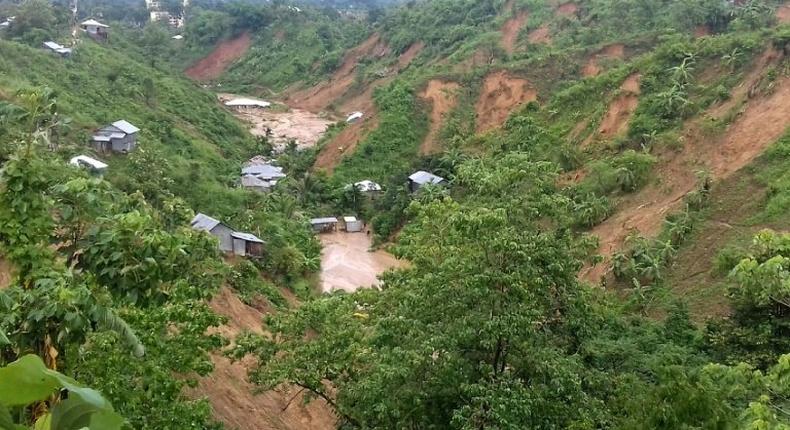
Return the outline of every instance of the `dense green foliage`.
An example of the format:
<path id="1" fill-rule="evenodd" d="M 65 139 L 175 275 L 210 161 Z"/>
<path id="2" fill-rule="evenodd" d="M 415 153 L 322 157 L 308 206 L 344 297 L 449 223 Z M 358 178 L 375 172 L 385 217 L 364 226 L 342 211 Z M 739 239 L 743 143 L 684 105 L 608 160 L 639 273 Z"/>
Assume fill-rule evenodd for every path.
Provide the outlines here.
<path id="1" fill-rule="evenodd" d="M 652 168 L 678 144 L 682 124 L 730 95 L 767 41 L 784 50 L 787 30 L 770 28 L 773 2 L 753 0 L 737 5 L 715 0 L 586 0 L 572 16 L 558 14 L 550 1 L 522 0 L 506 11 L 504 0 L 411 2 L 367 16 L 277 2 L 266 4 L 196 2 L 186 30 L 186 48 L 173 44 L 162 26 L 120 30 L 105 46 L 84 40 L 67 60 L 29 48 L 59 16 L 27 9 L 10 42 L 0 40 L 0 158 L 0 252 L 13 274 L 9 287 L 0 290 L 0 365 L 37 354 L 37 369 L 56 368 L 102 391 L 126 419 L 125 429 L 218 428 L 206 402 L 185 397 L 183 390 L 212 369 L 211 356 L 227 343 L 213 328 L 224 323 L 206 303 L 225 284 L 249 304 L 271 303 L 264 337 L 248 333 L 234 340 L 230 355 L 257 359 L 249 378 L 264 390 L 291 384 L 334 409 L 341 428 L 570 429 L 622 428 L 785 429 L 790 425 L 790 234 L 769 230 L 758 233 L 749 249 L 731 248 L 717 260 L 733 314 L 697 325 L 684 302 L 673 297 L 667 274 L 710 205 L 711 179 L 704 175 L 655 237 L 632 236 L 612 261 L 616 294 L 578 280 L 579 269 L 596 260 L 597 240 L 586 233 L 644 187 L 658 183 Z M 240 163 L 251 156 L 272 151 L 266 140 L 253 140 L 208 92 L 172 74 L 170 68 L 245 30 L 253 35 L 254 47 L 222 77 L 226 87 L 260 93 L 299 82 L 307 86 L 334 73 L 348 48 L 378 30 L 392 52 L 356 65 L 356 88 L 383 78 L 375 73 L 418 40 L 427 44 L 416 63 L 375 90 L 377 125 L 329 177 L 310 169 L 316 150 L 297 151 L 294 143 L 278 156 L 288 175 L 270 194 L 254 194 L 236 188 Z M 315 296 L 313 283 L 321 248 L 306 226 L 305 217 L 332 210 L 357 213 L 370 220 L 380 241 L 393 238 L 392 251 L 411 264 L 383 276 L 381 289 Z M 531 80 L 539 99 L 514 111 L 501 127 L 479 135 L 473 107 L 485 75 L 501 68 Z M 123 117 L 142 128 L 138 150 L 127 156 L 111 156 L 104 179 L 65 165 L 62 159 L 86 151 L 90 130 Z M 263 259 L 223 263 L 210 236 L 187 228 L 193 212 L 203 211 L 267 240 Z M 434 77 L 463 83 L 458 105 L 439 134 L 446 151 L 430 156 L 415 156 L 427 130 L 425 106 L 416 94 Z M 764 155 L 755 174 L 770 190 L 753 221 L 785 226 L 788 203 L 787 135 Z M 626 131 L 612 140 L 596 134 L 610 103 L 624 94 L 623 81 L 639 74 L 639 102 Z M 628 56 L 611 61 L 597 77 L 581 79 L 581 60 L 613 41 L 627 41 Z M 0 380 L 0 428 L 8 421 L 6 406 L 17 407 L 19 425 L 34 424 L 42 396 L 9 401 Z M 524 7 L 531 13 L 512 55 L 496 46 L 501 24 Z M 449 186 L 428 186 L 413 194 L 405 188 L 405 176 L 420 168 L 446 176 Z M 385 194 L 371 201 L 347 183 L 369 178 L 386 185 Z M 523 36 L 544 24 L 552 30 L 553 44 L 538 47 Z M 456 67 L 476 51 L 490 54 L 488 64 Z M 750 91 L 768 93 L 787 62 Z M 290 287 L 303 303 L 291 309 L 280 288 Z M 717 35 L 693 40 L 688 33 L 702 24 Z M 733 118 L 728 117 L 701 126 L 712 135 Z M 52 409 L 72 407 L 72 397 Z M 660 296 L 664 307 L 650 306 Z"/>

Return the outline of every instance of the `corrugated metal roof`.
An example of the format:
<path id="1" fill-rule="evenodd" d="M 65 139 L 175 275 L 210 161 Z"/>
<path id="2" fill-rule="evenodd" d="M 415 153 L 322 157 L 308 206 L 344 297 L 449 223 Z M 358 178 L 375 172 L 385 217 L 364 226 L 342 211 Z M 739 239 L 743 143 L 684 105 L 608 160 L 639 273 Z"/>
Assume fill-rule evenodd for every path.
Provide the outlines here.
<path id="1" fill-rule="evenodd" d="M 84 155 L 80 155 L 74 157 L 70 159 L 70 164 L 79 167 L 86 165 L 95 169 L 101 170 L 106 168 L 109 166 L 103 162 L 93 158 Z"/>
<path id="2" fill-rule="evenodd" d="M 52 41 L 47 41 L 42 44 L 46 47 L 53 50 L 56 50 L 64 48 L 64 47 L 57 43 Z"/>
<path id="3" fill-rule="evenodd" d="M 209 232 L 214 229 L 218 225 L 222 223 L 216 219 L 201 213 L 199 213 L 191 220 L 191 226 L 193 229 L 206 231 Z"/>
<path id="4" fill-rule="evenodd" d="M 317 218 L 311 219 L 310 223 L 313 225 L 320 224 L 324 224 L 337 223 L 338 219 L 334 217 L 325 217 L 321 218 Z"/>
<path id="5" fill-rule="evenodd" d="M 357 218 L 353 216 L 344 216 L 343 219 L 345 223 L 352 223 L 357 221 Z"/>
<path id="6" fill-rule="evenodd" d="M 242 186 L 247 187 L 261 187 L 270 188 L 277 183 L 273 181 L 265 181 L 258 178 L 254 176 L 242 176 L 241 181 Z"/>
<path id="7" fill-rule="evenodd" d="M 82 26 L 93 26 L 105 28 L 109 28 L 109 26 L 92 19 L 89 19 L 81 23 Z"/>
<path id="8" fill-rule="evenodd" d="M 258 100 L 249 98 L 237 98 L 229 101 L 225 102 L 225 105 L 231 107 L 258 107 L 265 108 L 271 106 L 271 103 L 262 100 Z"/>
<path id="9" fill-rule="evenodd" d="M 350 123 L 362 118 L 365 115 L 361 112 L 353 112 L 353 113 L 349 115 L 346 121 L 349 123 Z"/>
<path id="10" fill-rule="evenodd" d="M 249 233 L 239 232 L 234 232 L 230 234 L 234 238 L 244 240 L 248 242 L 262 243 L 266 243 L 265 242 L 254 235 Z"/>
<path id="11" fill-rule="evenodd" d="M 257 164 L 242 168 L 242 175 L 250 175 L 255 176 L 261 179 L 267 179 L 284 178 L 287 176 L 282 171 L 282 167 L 279 167 L 268 164 Z"/>
<path id="12" fill-rule="evenodd" d="M 358 189 L 363 192 L 376 191 L 381 191 L 382 187 L 378 184 L 372 181 L 368 180 L 364 180 L 353 184 Z"/>
<path id="13" fill-rule="evenodd" d="M 108 142 L 112 139 L 110 135 L 98 134 L 92 136 L 92 140 L 94 141 L 101 142 Z"/>
<path id="14" fill-rule="evenodd" d="M 444 181 L 444 178 L 438 176 L 428 172 L 424 171 L 418 171 L 409 176 L 409 179 L 414 182 L 421 185 L 428 184 L 438 184 Z"/>
<path id="15" fill-rule="evenodd" d="M 118 129 L 127 134 L 132 134 L 136 133 L 140 131 L 140 129 L 128 122 L 124 120 L 120 120 L 113 123 L 112 122 L 112 126 Z"/>

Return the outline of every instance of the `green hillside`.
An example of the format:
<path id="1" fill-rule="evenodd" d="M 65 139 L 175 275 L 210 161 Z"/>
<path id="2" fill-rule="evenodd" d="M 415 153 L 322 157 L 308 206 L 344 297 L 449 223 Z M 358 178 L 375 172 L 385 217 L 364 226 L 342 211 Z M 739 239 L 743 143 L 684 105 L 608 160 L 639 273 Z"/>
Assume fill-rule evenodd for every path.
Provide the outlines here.
<path id="1" fill-rule="evenodd" d="M 127 422 L 106 428 L 445 429 L 787 429 L 790 422 L 790 3 L 779 1 L 659 0 L 424 0 L 362 10 L 301 3 L 198 2 L 190 7 L 184 43 L 170 41 L 165 27 L 118 22 L 109 44 L 81 41 L 70 59 L 56 58 L 35 46 L 36 30 L 0 41 L 0 252 L 0 367 L 33 353 L 51 368 L 100 390 Z M 362 121 L 332 125 L 316 147 L 299 150 L 294 141 L 274 155 L 267 138 L 253 138 L 208 89 L 262 97 L 279 103 L 274 114 L 294 108 L 343 119 L 351 110 L 365 109 Z M 142 129 L 138 150 L 128 155 L 98 155 L 111 165 L 103 179 L 65 165 L 71 155 L 93 152 L 86 143 L 93 129 L 123 117 Z M 194 212 L 209 213 L 266 240 L 263 259 L 220 258 L 214 240 L 187 227 Z M 73 403 L 63 399 L 42 400 L 62 383 L 23 398 L 0 380 L 0 421 L 41 426 Z M 256 154 L 273 155 L 289 175 L 268 194 L 245 191 L 237 186 L 240 164 Z M 403 260 L 374 287 L 325 293 L 324 279 L 342 272 L 362 288 L 367 262 L 388 252 Z M 362 233 L 311 234 L 308 217 L 353 214 L 367 222 Z M 181 76 L 203 56 L 215 74 L 198 83 Z M 407 188 L 409 175 L 421 169 L 444 177 L 443 183 Z M 383 192 L 369 197 L 347 184 L 368 179 L 383 185 Z M 345 240 L 363 243 L 355 255 Z"/>

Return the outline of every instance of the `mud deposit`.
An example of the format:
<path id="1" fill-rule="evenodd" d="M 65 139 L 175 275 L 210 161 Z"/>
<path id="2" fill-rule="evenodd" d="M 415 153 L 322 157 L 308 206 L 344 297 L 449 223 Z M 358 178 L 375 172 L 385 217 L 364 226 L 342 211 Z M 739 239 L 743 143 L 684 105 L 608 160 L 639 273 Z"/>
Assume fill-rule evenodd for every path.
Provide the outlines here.
<path id="1" fill-rule="evenodd" d="M 342 290 L 352 292 L 360 288 L 374 287 L 378 285 L 378 276 L 389 269 L 403 267 L 406 263 L 383 251 L 368 252 L 371 246 L 371 237 L 363 232 L 355 233 L 336 232 L 329 234 L 324 234 L 319 237 L 323 247 L 321 262 L 322 271 L 320 277 L 323 292 Z"/>
<path id="2" fill-rule="evenodd" d="M 250 132 L 256 136 L 266 136 L 267 128 L 271 130 L 270 142 L 279 150 L 283 149 L 291 140 L 295 140 L 299 149 L 309 148 L 315 146 L 330 125 L 337 122 L 330 118 L 318 115 L 302 109 L 289 109 L 282 111 L 270 108 L 263 109 L 257 108 L 233 110 L 233 114 L 250 125 Z M 223 102 L 238 96 L 227 94 L 221 94 L 219 99 Z"/>

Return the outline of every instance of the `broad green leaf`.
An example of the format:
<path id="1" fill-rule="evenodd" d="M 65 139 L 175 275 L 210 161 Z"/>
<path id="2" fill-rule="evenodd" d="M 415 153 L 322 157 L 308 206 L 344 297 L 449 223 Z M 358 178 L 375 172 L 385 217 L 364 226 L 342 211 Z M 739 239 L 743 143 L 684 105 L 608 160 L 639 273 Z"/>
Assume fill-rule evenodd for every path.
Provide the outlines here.
<path id="1" fill-rule="evenodd" d="M 91 416 L 89 428 L 91 430 L 120 430 L 124 423 L 125 419 L 118 414 L 110 410 L 104 410 L 96 413 Z"/>
<path id="2" fill-rule="evenodd" d="M 59 403 L 52 409 L 52 423 L 51 430 L 77 430 L 82 428 L 88 426 L 92 414 L 96 413 L 98 410 L 92 405 L 83 401 L 78 397 L 71 397 L 66 400 Z"/>
<path id="3" fill-rule="evenodd" d="M 40 357 L 33 355 L 27 355 L 5 367 L 0 369 L 0 403 L 11 406 L 23 406 L 46 398 L 59 387 L 59 382 L 49 373 Z"/>
<path id="4" fill-rule="evenodd" d="M 52 416 L 49 412 L 39 418 L 34 425 L 33 430 L 53 430 L 52 423 Z"/>

